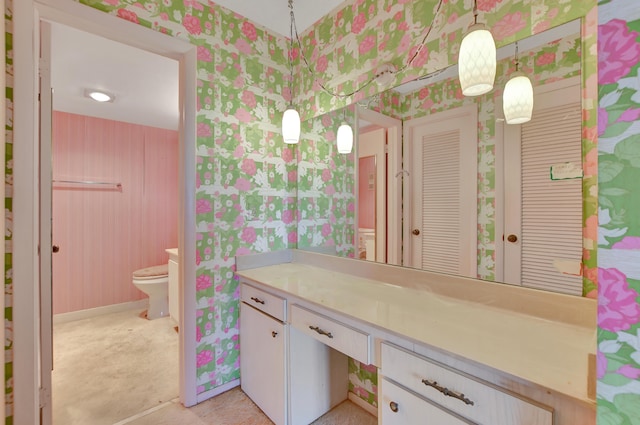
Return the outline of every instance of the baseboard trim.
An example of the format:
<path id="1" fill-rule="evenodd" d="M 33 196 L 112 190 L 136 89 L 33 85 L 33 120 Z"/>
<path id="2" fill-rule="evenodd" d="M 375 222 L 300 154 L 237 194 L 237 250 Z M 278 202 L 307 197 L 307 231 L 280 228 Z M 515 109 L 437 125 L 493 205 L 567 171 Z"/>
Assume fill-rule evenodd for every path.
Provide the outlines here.
<path id="1" fill-rule="evenodd" d="M 348 399 L 359 407 L 366 411 L 375 417 L 378 417 L 378 411 L 377 407 L 373 406 L 355 394 L 349 391 L 348 395 Z"/>
<path id="2" fill-rule="evenodd" d="M 200 403 L 232 389 L 240 385 L 240 379 L 235 380 L 217 387 L 205 392 L 201 393 L 196 396 L 196 403 Z"/>
<path id="3" fill-rule="evenodd" d="M 53 315 L 53 324 L 67 323 L 68 322 L 95 317 L 101 315 L 121 312 L 129 310 L 140 309 L 145 309 L 148 305 L 148 299 L 145 298 L 141 300 L 105 306 L 71 312 Z"/>

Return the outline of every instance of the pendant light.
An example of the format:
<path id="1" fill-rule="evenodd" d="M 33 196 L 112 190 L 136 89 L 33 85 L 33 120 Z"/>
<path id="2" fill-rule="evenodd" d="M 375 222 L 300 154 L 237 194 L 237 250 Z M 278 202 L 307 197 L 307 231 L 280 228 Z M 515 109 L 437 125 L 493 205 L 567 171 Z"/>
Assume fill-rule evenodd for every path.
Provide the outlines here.
<path id="1" fill-rule="evenodd" d="M 492 90 L 495 78 L 496 70 L 496 47 L 492 35 L 485 25 L 477 23 L 477 0 L 474 3 L 473 15 L 474 13 L 474 22 L 463 39 L 460 47 L 458 64 L 459 72 L 459 77 L 463 94 L 466 96 L 476 96 L 484 94 Z"/>
<path id="2" fill-rule="evenodd" d="M 534 102 L 532 85 L 530 79 L 522 72 L 518 70 L 519 65 L 518 56 L 518 45 L 516 41 L 515 48 L 515 58 L 516 70 L 512 75 L 505 87 L 503 97 L 503 108 L 506 124 L 521 124 L 531 120 L 533 106 Z"/>
<path id="3" fill-rule="evenodd" d="M 300 115 L 291 103 L 286 111 L 284 112 L 282 120 L 282 131 L 284 142 L 287 144 L 296 144 L 299 142 L 300 134 Z M 290 32 L 289 65 L 290 70 L 289 89 L 292 103 L 294 98 L 293 85 L 293 31 L 294 25 L 293 0 L 288 0 L 288 4 L 290 11 Z"/>
<path id="4" fill-rule="evenodd" d="M 353 130 L 351 126 L 346 122 L 346 111 L 343 111 L 343 122 L 339 127 L 337 133 L 337 147 L 338 153 L 343 154 L 347 154 L 351 153 L 353 146 Z"/>

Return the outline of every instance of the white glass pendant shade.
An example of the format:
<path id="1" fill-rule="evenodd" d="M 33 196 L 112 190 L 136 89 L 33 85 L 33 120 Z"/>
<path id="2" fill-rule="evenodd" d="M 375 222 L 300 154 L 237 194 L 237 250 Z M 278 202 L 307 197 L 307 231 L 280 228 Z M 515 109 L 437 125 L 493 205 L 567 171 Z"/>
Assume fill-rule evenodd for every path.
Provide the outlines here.
<path id="1" fill-rule="evenodd" d="M 351 153 L 353 146 L 353 130 L 348 124 L 344 123 L 338 128 L 337 135 L 337 145 L 338 153 L 345 154 Z"/>
<path id="2" fill-rule="evenodd" d="M 521 124 L 530 121 L 532 114 L 533 106 L 534 102 L 532 85 L 530 80 L 527 76 L 520 72 L 516 72 L 507 83 L 504 90 L 503 99 L 503 110 L 507 124 Z"/>
<path id="3" fill-rule="evenodd" d="M 282 131 L 284 142 L 287 144 L 296 144 L 299 142 L 300 134 L 300 117 L 298 112 L 291 106 L 285 111 L 283 116 L 282 123 Z"/>
<path id="4" fill-rule="evenodd" d="M 466 96 L 476 96 L 484 94 L 492 90 L 495 78 L 496 70 L 496 48 L 494 40 L 491 34 L 483 24 L 473 24 L 463 39 L 460 48 L 458 64 L 459 70 L 459 77 L 463 94 Z"/>

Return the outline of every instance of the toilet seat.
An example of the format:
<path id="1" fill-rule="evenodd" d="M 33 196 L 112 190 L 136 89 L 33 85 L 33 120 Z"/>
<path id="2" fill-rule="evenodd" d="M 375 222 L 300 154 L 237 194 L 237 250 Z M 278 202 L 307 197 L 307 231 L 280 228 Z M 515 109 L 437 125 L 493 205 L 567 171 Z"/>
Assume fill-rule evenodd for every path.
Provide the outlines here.
<path id="1" fill-rule="evenodd" d="M 164 265 L 159 265 L 145 268 L 137 270 L 133 272 L 133 279 L 138 281 L 145 280 L 149 280 L 161 278 L 168 277 L 168 264 L 162 264 Z"/>

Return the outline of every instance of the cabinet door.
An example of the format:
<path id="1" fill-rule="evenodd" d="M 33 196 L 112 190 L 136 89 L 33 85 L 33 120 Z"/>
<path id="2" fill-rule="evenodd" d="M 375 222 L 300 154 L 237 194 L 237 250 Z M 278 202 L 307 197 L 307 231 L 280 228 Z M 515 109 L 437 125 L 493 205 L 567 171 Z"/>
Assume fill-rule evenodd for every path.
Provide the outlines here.
<path id="1" fill-rule="evenodd" d="M 406 390 L 401 388 L 386 380 L 382 380 L 380 388 L 381 392 L 380 408 L 379 413 L 382 418 L 381 425 L 468 425 L 472 423 L 458 417 L 444 410 Z"/>
<path id="2" fill-rule="evenodd" d="M 240 352 L 241 374 L 241 388 L 268 417 L 277 425 L 285 425 L 285 360 L 284 356 L 285 340 L 285 325 L 248 305 L 241 303 L 240 320 Z"/>

